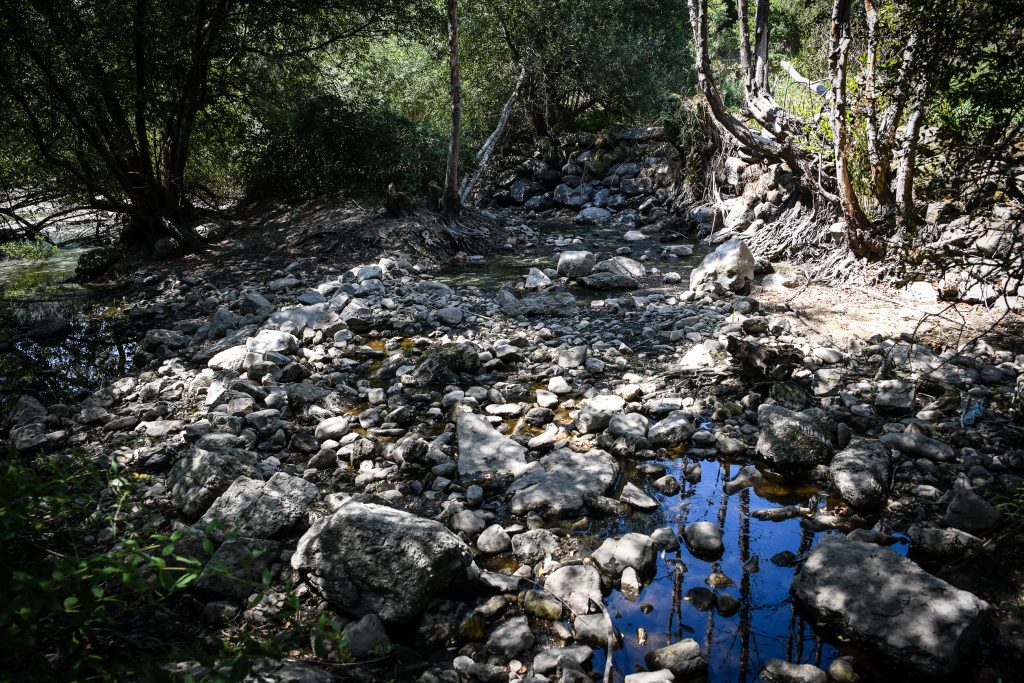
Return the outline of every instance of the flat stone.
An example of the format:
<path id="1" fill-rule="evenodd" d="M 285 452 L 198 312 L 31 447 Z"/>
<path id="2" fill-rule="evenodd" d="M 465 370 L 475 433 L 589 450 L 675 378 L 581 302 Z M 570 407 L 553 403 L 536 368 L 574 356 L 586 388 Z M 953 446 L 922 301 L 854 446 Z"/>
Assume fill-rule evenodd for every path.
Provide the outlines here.
<path id="1" fill-rule="evenodd" d="M 760 671 L 760 677 L 773 683 L 827 683 L 827 675 L 825 671 L 811 664 L 796 664 L 778 658 L 769 660 Z"/>
<path id="2" fill-rule="evenodd" d="M 590 603 L 600 604 L 602 598 L 600 573 L 596 567 L 589 565 L 569 565 L 558 568 L 547 577 L 544 585 L 545 589 L 566 603 L 576 614 L 587 614 L 591 612 Z"/>
<path id="3" fill-rule="evenodd" d="M 973 491 L 959 486 L 954 491 L 953 497 L 948 504 L 944 521 L 949 526 L 973 534 L 979 534 L 990 530 L 999 525 L 1002 519 L 1001 513 L 990 503 Z"/>
<path id="4" fill-rule="evenodd" d="M 619 498 L 620 501 L 638 510 L 645 512 L 650 512 L 655 510 L 660 506 L 657 501 L 631 482 L 627 482 L 623 488 Z"/>
<path id="5" fill-rule="evenodd" d="M 893 433 L 881 436 L 880 440 L 889 447 L 894 448 L 909 456 L 917 458 L 925 458 L 941 462 L 952 462 L 955 456 L 953 449 L 948 445 L 920 433 Z"/>
<path id="6" fill-rule="evenodd" d="M 457 419 L 457 436 L 459 447 L 458 470 L 460 479 L 464 484 L 479 483 L 484 486 L 497 486 L 507 483 L 527 470 L 528 464 L 525 457 L 526 449 L 508 437 L 501 434 L 483 417 L 472 413 L 462 413 Z"/>
<path id="7" fill-rule="evenodd" d="M 941 676 L 953 672 L 962 657 L 976 642 L 989 607 L 986 602 L 927 573 L 910 560 L 889 549 L 836 536 L 826 536 L 812 552 L 792 583 L 791 594 L 795 602 L 818 620 L 865 648 L 930 676 Z"/>
<path id="8" fill-rule="evenodd" d="M 568 516 L 581 510 L 588 499 L 603 495 L 612 485 L 618 477 L 619 467 L 613 456 L 599 449 L 594 449 L 586 453 L 578 453 L 569 449 L 563 448 L 541 458 L 533 468 L 513 483 L 507 490 L 513 494 L 510 511 L 515 515 L 524 515 L 530 512 L 535 512 L 555 518 Z"/>
<path id="9" fill-rule="evenodd" d="M 309 507 L 319 496 L 317 486 L 301 478 L 278 472 L 267 481 L 241 477 L 235 480 L 227 490 L 217 498 L 196 524 L 200 529 L 218 519 L 224 526 L 225 531 L 234 531 L 243 536 L 257 538 L 273 538 L 294 526 L 299 519 L 305 515 Z"/>

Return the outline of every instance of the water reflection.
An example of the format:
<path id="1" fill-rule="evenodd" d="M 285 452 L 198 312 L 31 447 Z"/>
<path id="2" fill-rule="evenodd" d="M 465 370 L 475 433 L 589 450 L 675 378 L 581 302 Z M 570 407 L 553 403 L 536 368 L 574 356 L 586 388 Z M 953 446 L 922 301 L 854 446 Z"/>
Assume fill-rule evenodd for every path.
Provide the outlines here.
<path id="1" fill-rule="evenodd" d="M 49 258 L 39 261 L 0 261 L 0 408 L 0 414 L 5 413 L 22 393 L 31 393 L 47 403 L 68 401 L 84 391 L 92 390 L 131 370 L 136 347 L 133 334 L 116 310 L 97 301 L 85 287 L 66 281 L 72 276 L 83 249 L 61 249 Z M 60 334 L 48 339 L 35 334 L 33 328 L 45 322 L 59 321 Z"/>
<path id="2" fill-rule="evenodd" d="M 689 553 L 686 547 L 659 555 L 656 576 L 633 601 L 615 589 L 605 603 L 623 637 L 622 647 L 613 653 L 617 681 L 629 673 L 646 670 L 644 654 L 688 637 L 698 640 L 709 661 L 709 682 L 753 681 L 765 663 L 773 658 L 825 667 L 839 654 L 835 647 L 822 641 L 795 612 L 788 596 L 795 568 L 775 565 L 770 559 L 786 549 L 799 556 L 806 554 L 820 535 L 804 530 L 796 518 L 778 522 L 761 521 L 751 516 L 754 510 L 798 503 L 809 504 L 818 489 L 812 485 L 786 487 L 771 479 L 757 489 L 726 495 L 721 486 L 738 472 L 740 465 L 710 460 L 702 461 L 703 478 L 695 484 L 685 483 L 683 472 L 687 459 L 677 458 L 659 461 L 684 487 L 678 496 L 655 495 L 663 505 L 650 515 L 635 514 L 608 522 L 595 531 L 594 547 L 605 537 L 635 531 L 649 533 L 662 526 L 671 526 L 679 535 L 687 524 L 709 520 L 721 529 L 726 552 L 719 561 L 704 561 Z M 694 588 L 710 590 L 715 596 L 728 595 L 739 601 L 739 611 L 726 617 L 713 607 L 702 612 L 686 595 Z M 595 670 L 603 669 L 604 652 L 595 652 Z M 708 578 L 718 572 L 730 580 L 717 577 L 720 588 L 709 585 Z M 647 643 L 642 645 L 637 635 L 641 627 L 647 632 Z"/>

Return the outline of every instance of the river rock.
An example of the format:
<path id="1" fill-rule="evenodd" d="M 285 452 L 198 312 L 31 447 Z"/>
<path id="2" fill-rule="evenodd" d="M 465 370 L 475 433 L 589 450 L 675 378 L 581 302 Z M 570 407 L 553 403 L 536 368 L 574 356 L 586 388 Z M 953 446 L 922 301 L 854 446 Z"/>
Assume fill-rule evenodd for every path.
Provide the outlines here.
<path id="1" fill-rule="evenodd" d="M 476 546 L 479 551 L 484 554 L 499 554 L 507 551 L 511 546 L 511 540 L 508 534 L 500 524 L 493 524 L 480 533 L 476 541 Z"/>
<path id="2" fill-rule="evenodd" d="M 917 458 L 925 458 L 941 462 L 951 462 L 954 458 L 954 451 L 950 446 L 925 435 L 917 433 L 894 433 L 881 435 L 880 440 L 889 447 L 894 448 L 909 456 Z"/>
<path id="3" fill-rule="evenodd" d="M 644 660 L 649 669 L 654 670 L 667 669 L 675 676 L 681 680 L 687 680 L 704 674 L 707 670 L 707 661 L 700 648 L 699 644 L 693 639 L 684 639 L 668 646 L 650 651 L 644 656 Z"/>
<path id="4" fill-rule="evenodd" d="M 497 304 L 506 315 L 531 317 L 536 316 L 563 317 L 571 317 L 576 315 L 578 311 L 575 297 L 567 292 L 563 292 L 533 295 L 518 299 L 506 289 L 502 289 L 497 295 Z"/>
<path id="5" fill-rule="evenodd" d="M 460 479 L 464 484 L 479 483 L 485 486 L 496 486 L 510 481 L 525 472 L 528 466 L 525 455 L 526 449 L 508 437 L 501 434 L 482 416 L 471 413 L 462 413 L 457 419 L 457 436 L 459 447 L 458 470 Z"/>
<path id="6" fill-rule="evenodd" d="M 756 448 L 758 455 L 775 465 L 791 465 L 810 466 L 828 463 L 832 455 L 832 426 L 830 417 L 822 410 L 812 408 L 799 413 L 776 405 L 762 404 L 757 411 L 759 431 L 759 436 Z"/>
<path id="7" fill-rule="evenodd" d="M 604 394 L 593 397 L 585 402 L 575 418 L 575 423 L 578 430 L 584 433 L 591 433 L 598 432 L 608 427 L 613 416 L 623 410 L 626 401 L 617 395 Z"/>
<path id="8" fill-rule="evenodd" d="M 379 656 L 391 646 L 391 641 L 385 630 L 384 624 L 379 617 L 374 614 L 367 614 L 361 618 L 346 625 L 341 632 L 345 642 L 345 650 L 358 661 Z"/>
<path id="9" fill-rule="evenodd" d="M 878 383 L 876 396 L 874 402 L 875 411 L 881 415 L 905 415 L 914 411 L 916 396 L 916 384 L 899 380 L 885 380 Z"/>
<path id="10" fill-rule="evenodd" d="M 595 272 L 588 276 L 580 278 L 580 283 L 587 288 L 599 290 L 616 289 L 635 289 L 639 286 L 639 282 L 633 277 L 626 274 L 607 272 Z"/>
<path id="11" fill-rule="evenodd" d="M 825 671 L 811 664 L 797 664 L 776 658 L 768 661 L 761 670 L 760 677 L 765 680 L 774 683 L 827 683 L 827 675 Z"/>
<path id="12" fill-rule="evenodd" d="M 852 507 L 869 510 L 877 509 L 885 503 L 890 483 L 890 461 L 889 448 L 879 441 L 865 440 L 854 440 L 850 446 L 836 454 L 830 465 L 830 471 L 833 484 L 837 492 L 844 501 Z"/>
<path id="13" fill-rule="evenodd" d="M 515 481 L 508 489 L 513 495 L 511 502 L 511 512 L 515 515 L 524 515 L 530 512 L 535 512 L 555 518 L 568 516 L 581 510 L 589 499 L 603 495 L 618 478 L 619 466 L 611 455 L 599 449 L 594 449 L 586 453 L 580 453 L 564 448 L 542 457 L 535 467 Z"/>
<path id="14" fill-rule="evenodd" d="M 440 523 L 380 505 L 348 502 L 334 513 L 317 521 L 302 537 L 291 560 L 291 566 L 308 574 L 309 582 L 337 607 L 353 614 L 375 614 L 387 622 L 406 622 L 413 618 L 433 596 L 453 583 L 464 581 L 472 560 L 471 550 Z"/>
<path id="15" fill-rule="evenodd" d="M 908 529 L 907 534 L 911 539 L 913 551 L 919 551 L 932 556 L 944 558 L 952 558 L 977 549 L 982 545 L 982 540 L 976 536 L 958 529 L 950 528 L 927 527 L 916 523 Z"/>
<path id="16" fill-rule="evenodd" d="M 167 477 L 167 486 L 172 504 L 190 519 L 198 518 L 239 477 L 261 479 L 255 456 L 249 451 L 230 448 L 217 451 L 210 451 L 199 448 L 192 448 L 176 460 Z"/>
<path id="17" fill-rule="evenodd" d="M 559 257 L 557 265 L 557 271 L 560 276 L 572 279 L 578 279 L 589 275 L 593 270 L 597 262 L 595 255 L 591 252 L 587 251 L 564 251 Z"/>
<path id="18" fill-rule="evenodd" d="M 724 546 L 721 532 L 717 526 L 708 521 L 701 521 L 688 525 L 685 529 L 683 535 L 686 544 L 695 555 L 702 558 L 717 559 L 721 557 L 724 552 Z"/>
<path id="19" fill-rule="evenodd" d="M 653 446 L 675 446 L 680 445 L 692 436 L 695 430 L 686 413 L 682 411 L 672 411 L 667 416 L 650 427 L 648 433 L 648 438 Z"/>
<path id="20" fill-rule="evenodd" d="M 792 583 L 791 594 L 795 602 L 815 618 L 861 646 L 928 676 L 941 676 L 952 672 L 962 657 L 975 643 L 989 608 L 986 602 L 927 573 L 910 560 L 889 549 L 836 536 L 826 536 L 812 552 Z"/>
<path id="21" fill-rule="evenodd" d="M 957 486 L 946 510 L 945 523 L 949 526 L 973 534 L 979 534 L 990 530 L 999 525 L 1002 517 L 1001 513 L 990 503 L 973 491 L 962 486 Z"/>
<path id="22" fill-rule="evenodd" d="M 592 556 L 601 573 L 605 577 L 609 584 L 614 584 L 622 574 L 627 567 L 632 567 L 641 577 L 649 578 L 654 575 L 656 560 L 655 548 L 651 537 L 638 533 L 629 533 L 617 539 L 606 539 Z"/>
<path id="23" fill-rule="evenodd" d="M 638 510 L 645 512 L 650 512 L 655 510 L 659 507 L 659 503 L 641 489 L 631 482 L 627 482 L 623 488 L 619 498 L 620 501 Z"/>
<path id="24" fill-rule="evenodd" d="M 202 528 L 218 519 L 227 531 L 235 531 L 242 536 L 257 538 L 273 538 L 294 526 L 297 521 L 306 514 L 308 507 L 320 496 L 316 485 L 301 478 L 278 472 L 267 481 L 239 477 L 213 503 L 196 524 Z"/>
<path id="25" fill-rule="evenodd" d="M 546 529 L 533 529 L 513 536 L 511 543 L 515 557 L 521 563 L 533 565 L 544 561 L 547 556 L 555 556 L 558 552 L 558 542 L 556 536 Z"/>
<path id="26" fill-rule="evenodd" d="M 719 245 L 714 252 L 706 256 L 701 264 L 690 273 L 690 289 L 696 291 L 706 289 L 713 283 L 717 283 L 727 290 L 734 292 L 742 292 L 748 289 L 753 280 L 754 272 L 754 258 L 742 239 L 736 238 Z"/>
<path id="27" fill-rule="evenodd" d="M 488 638 L 487 645 L 488 649 L 507 657 L 511 657 L 527 650 L 533 646 L 535 638 L 529 626 L 528 618 L 523 615 L 508 620 L 497 627 Z"/>
<path id="28" fill-rule="evenodd" d="M 257 335 L 246 340 L 246 347 L 250 352 L 262 354 L 270 353 L 293 354 L 298 348 L 298 339 L 292 334 L 276 330 L 260 330 Z"/>
<path id="29" fill-rule="evenodd" d="M 548 576 L 544 585 L 545 589 L 563 601 L 576 614 L 587 614 L 591 612 L 590 603 L 600 604 L 602 598 L 600 573 L 596 567 L 589 565 L 567 565 L 557 569 Z"/>
<path id="30" fill-rule="evenodd" d="M 460 380 L 460 373 L 475 373 L 480 367 L 479 349 L 472 343 L 452 343 L 442 345 L 423 356 L 414 371 L 403 376 L 402 383 L 409 386 L 422 388 L 452 384 L 457 384 Z"/>

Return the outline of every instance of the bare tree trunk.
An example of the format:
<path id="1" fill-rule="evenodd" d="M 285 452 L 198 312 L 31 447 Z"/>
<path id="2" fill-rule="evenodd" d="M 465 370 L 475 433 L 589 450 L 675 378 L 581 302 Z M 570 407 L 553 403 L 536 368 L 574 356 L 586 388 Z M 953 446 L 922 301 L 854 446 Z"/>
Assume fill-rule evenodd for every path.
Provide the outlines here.
<path id="1" fill-rule="evenodd" d="M 924 120 L 928 87 L 926 82 L 922 81 L 917 85 L 908 118 L 904 125 L 901 137 L 895 188 L 896 192 L 895 200 L 900 224 L 899 233 L 904 233 L 906 228 L 911 227 L 915 221 L 914 192 L 914 182 L 917 148 L 922 124 Z"/>
<path id="2" fill-rule="evenodd" d="M 874 256 L 877 250 L 876 242 L 871 235 L 871 227 L 855 193 L 849 171 L 847 155 L 849 142 L 847 123 L 846 82 L 848 58 L 851 39 L 850 30 L 850 0 L 835 0 L 832 14 L 830 44 L 830 73 L 832 84 L 833 106 L 831 112 L 837 187 L 846 221 L 851 250 L 859 257 Z"/>
<path id="3" fill-rule="evenodd" d="M 864 74 L 864 98 L 867 106 L 866 127 L 867 148 L 872 179 L 873 194 L 881 209 L 887 209 L 891 204 L 891 195 L 889 191 L 887 178 L 888 172 L 887 164 L 883 164 L 883 156 L 879 138 L 878 121 L 878 111 L 875 88 L 878 41 L 877 29 L 878 25 L 878 15 L 872 0 L 864 0 L 867 29 L 866 67 Z"/>
<path id="4" fill-rule="evenodd" d="M 465 177 L 460 188 L 460 203 L 465 204 L 481 174 L 485 169 L 500 139 L 511 113 L 527 72 L 527 65 L 524 61 L 521 67 L 520 73 L 510 96 L 504 106 L 495 129 L 482 146 L 477 155 L 478 165 L 473 175 Z"/>
<path id="5" fill-rule="evenodd" d="M 748 0 L 737 0 L 738 25 L 739 29 L 739 44 L 741 68 L 743 73 L 745 94 L 747 100 L 752 98 L 755 92 L 754 75 L 751 53 Z"/>
<path id="6" fill-rule="evenodd" d="M 769 68 L 768 59 L 769 37 L 769 14 L 770 0 L 758 0 L 755 17 L 755 37 L 754 70 L 753 80 L 755 93 L 768 94 L 768 78 Z"/>
<path id="7" fill-rule="evenodd" d="M 447 11 L 449 46 L 450 87 L 452 122 L 447 161 L 444 192 L 442 203 L 442 212 L 451 221 L 457 217 L 461 209 L 461 204 L 458 191 L 458 164 L 461 117 L 461 99 L 460 66 L 458 52 L 457 17 L 457 0 L 448 0 Z"/>
<path id="8" fill-rule="evenodd" d="M 716 121 L 743 146 L 770 159 L 786 161 L 796 176 L 804 172 L 798 154 L 788 142 L 784 142 L 786 135 L 779 135 L 774 139 L 755 133 L 727 110 L 712 74 L 708 46 L 707 0 L 688 0 L 691 25 L 694 37 L 695 64 L 698 77 L 698 87 L 705 98 Z M 771 132 L 784 131 L 785 116 L 777 106 L 767 100 L 762 104 L 759 97 L 755 102 L 759 106 L 751 107 L 752 102 L 748 101 L 748 108 L 754 117 Z"/>

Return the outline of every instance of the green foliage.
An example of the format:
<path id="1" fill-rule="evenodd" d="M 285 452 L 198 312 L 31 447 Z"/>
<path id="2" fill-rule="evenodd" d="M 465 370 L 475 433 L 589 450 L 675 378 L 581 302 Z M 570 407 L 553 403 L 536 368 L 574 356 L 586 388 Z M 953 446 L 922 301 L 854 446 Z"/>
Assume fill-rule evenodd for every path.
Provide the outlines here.
<path id="1" fill-rule="evenodd" d="M 297 197 L 345 194 L 382 194 L 390 182 L 404 190 L 415 192 L 424 190 L 429 181 L 438 179 L 446 155 L 446 139 L 443 131 L 433 129 L 427 124 L 415 124 L 374 103 L 355 102 L 330 93 L 320 93 L 301 100 L 268 125 L 254 141 L 255 161 L 249 172 L 249 190 L 252 195 L 274 194 Z"/>
<path id="2" fill-rule="evenodd" d="M 58 251 L 58 249 L 55 245 L 48 243 L 42 235 L 37 235 L 33 241 L 24 240 L 0 244 L 0 253 L 2 253 L 9 259 L 36 261 L 44 260 Z"/>
<path id="3" fill-rule="evenodd" d="M 111 635 L 145 606 L 162 602 L 189 586 L 203 569 L 200 559 L 175 551 L 183 532 L 140 534 L 125 526 L 122 512 L 131 488 L 131 479 L 113 470 L 106 473 L 85 460 L 39 459 L 28 464 L 12 453 L 0 460 L 0 496 L 6 503 L 0 510 L 0 543 L 4 547 L 5 561 L 0 564 L 0 590 L 5 597 L 0 603 L 0 657 L 9 676 L 29 680 L 49 678 L 59 671 L 65 678 L 112 678 L 117 667 L 123 666 L 109 646 Z M 86 526 L 119 540 L 110 550 L 92 550 L 82 535 Z M 108 503 L 104 509 L 97 504 L 97 498 Z"/>

